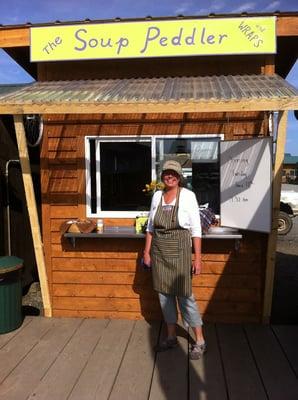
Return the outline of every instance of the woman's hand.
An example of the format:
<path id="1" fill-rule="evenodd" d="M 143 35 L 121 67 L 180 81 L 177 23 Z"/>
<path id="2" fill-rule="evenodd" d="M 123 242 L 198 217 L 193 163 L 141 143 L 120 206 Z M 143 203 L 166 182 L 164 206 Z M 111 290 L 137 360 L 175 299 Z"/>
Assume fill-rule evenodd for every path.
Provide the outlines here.
<path id="1" fill-rule="evenodd" d="M 144 264 L 148 266 L 149 268 L 151 265 L 151 257 L 149 253 L 145 253 L 144 251 L 143 258 Z"/>
<path id="2" fill-rule="evenodd" d="M 192 240 L 193 240 L 194 256 L 194 260 L 192 263 L 192 273 L 195 275 L 197 275 L 201 273 L 201 269 L 202 265 L 201 260 L 201 238 L 199 237 L 193 237 Z"/>
<path id="3" fill-rule="evenodd" d="M 151 259 L 150 252 L 152 240 L 152 234 L 151 232 L 147 232 L 146 234 L 145 249 L 144 247 L 143 257 L 143 261 L 146 266 L 151 267 Z"/>
<path id="4" fill-rule="evenodd" d="M 192 263 L 192 273 L 195 275 L 199 275 L 201 273 L 202 265 L 201 259 L 195 259 Z"/>

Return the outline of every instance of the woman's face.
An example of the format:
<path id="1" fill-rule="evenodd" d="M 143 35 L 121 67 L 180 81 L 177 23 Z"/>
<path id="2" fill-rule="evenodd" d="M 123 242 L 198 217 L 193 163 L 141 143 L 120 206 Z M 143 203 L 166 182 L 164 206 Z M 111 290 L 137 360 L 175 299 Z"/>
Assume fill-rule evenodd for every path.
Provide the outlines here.
<path id="1" fill-rule="evenodd" d="M 176 187 L 178 186 L 180 181 L 180 177 L 178 173 L 176 171 L 170 170 L 164 170 L 161 177 L 164 184 L 165 184 L 166 188 L 171 188 Z"/>

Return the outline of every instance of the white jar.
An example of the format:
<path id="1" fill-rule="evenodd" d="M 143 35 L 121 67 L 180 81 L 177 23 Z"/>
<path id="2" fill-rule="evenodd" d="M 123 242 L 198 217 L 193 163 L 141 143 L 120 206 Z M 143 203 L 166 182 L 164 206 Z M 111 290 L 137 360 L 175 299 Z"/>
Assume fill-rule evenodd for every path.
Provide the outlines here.
<path id="1" fill-rule="evenodd" d="M 103 219 L 99 219 L 97 220 L 96 229 L 97 233 L 103 233 L 104 224 Z"/>

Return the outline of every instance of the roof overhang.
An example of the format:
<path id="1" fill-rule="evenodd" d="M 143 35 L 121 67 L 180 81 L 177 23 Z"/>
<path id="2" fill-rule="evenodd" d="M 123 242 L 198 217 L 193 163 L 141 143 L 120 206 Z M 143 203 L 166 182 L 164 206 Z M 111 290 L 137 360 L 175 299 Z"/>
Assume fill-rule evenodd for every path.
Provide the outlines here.
<path id="1" fill-rule="evenodd" d="M 68 104 L 62 103 L 45 103 L 41 105 L 19 105 L 9 104 L 4 106 L 0 104 L 0 114 L 80 114 L 125 113 L 160 113 L 195 112 L 228 112 L 251 111 L 273 111 L 292 110 L 298 107 L 298 98 L 296 102 L 282 101 L 273 101 L 245 102 L 230 101 L 224 102 L 196 102 L 158 103 L 150 104 L 146 103 L 104 104 L 74 103 Z"/>
<path id="2" fill-rule="evenodd" d="M 102 113 L 161 113 L 184 112 L 222 112 L 257 111 L 277 111 L 298 109 L 298 91 L 278 75 L 238 75 L 231 76 L 156 78 L 101 80 L 38 82 L 26 85 L 10 85 L 0 87 L 0 114 L 79 114 Z"/>
<path id="3" fill-rule="evenodd" d="M 117 18 L 113 20 L 92 20 L 88 19 L 79 21 L 54 21 L 47 23 L 30 23 L 18 25 L 12 25 L 0 26 L 0 48 L 2 48 L 21 66 L 37 80 L 37 65 L 30 63 L 29 51 L 30 41 L 30 28 L 35 27 L 67 25 L 85 25 L 97 23 L 103 24 L 106 23 L 130 22 L 153 21 L 165 21 L 179 19 L 187 20 L 190 19 L 195 19 L 199 20 L 208 18 L 211 19 L 234 18 L 239 17 L 244 18 L 253 17 L 276 16 L 277 53 L 274 57 L 275 71 L 281 76 L 286 77 L 297 59 L 298 51 L 298 43 L 297 39 L 298 33 L 298 26 L 297 22 L 298 12 L 276 12 L 272 13 L 250 13 L 228 14 L 212 14 L 205 16 L 163 17 L 153 18 L 149 17 L 143 18 L 121 19 Z M 105 66 L 106 60 L 100 60 Z M 220 63 L 221 56 L 216 57 Z M 175 62 L 174 58 L 171 62 Z"/>

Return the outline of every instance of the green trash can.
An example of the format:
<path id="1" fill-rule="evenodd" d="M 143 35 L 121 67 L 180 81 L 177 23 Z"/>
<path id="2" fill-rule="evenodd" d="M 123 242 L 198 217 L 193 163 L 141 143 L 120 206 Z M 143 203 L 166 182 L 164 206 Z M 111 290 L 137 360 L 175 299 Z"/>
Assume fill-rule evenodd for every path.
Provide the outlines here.
<path id="1" fill-rule="evenodd" d="M 7 256 L 3 257 L 0 257 L 0 334 L 6 333 L 16 329 L 22 324 L 22 297 L 21 274 L 21 270 L 23 266 L 23 260 L 13 256 Z"/>

